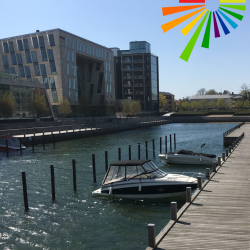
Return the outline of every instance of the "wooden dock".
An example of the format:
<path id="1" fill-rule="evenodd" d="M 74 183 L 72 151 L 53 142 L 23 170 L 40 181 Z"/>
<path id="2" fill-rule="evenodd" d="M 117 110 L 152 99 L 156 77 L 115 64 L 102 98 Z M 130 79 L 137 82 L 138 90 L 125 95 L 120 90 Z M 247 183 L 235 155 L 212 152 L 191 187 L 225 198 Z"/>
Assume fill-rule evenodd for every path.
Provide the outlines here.
<path id="1" fill-rule="evenodd" d="M 216 173 L 208 180 L 203 188 L 192 202 L 191 204 L 185 204 L 186 208 L 182 211 L 178 212 L 179 217 L 177 221 L 171 221 L 157 237 L 164 236 L 163 238 L 155 249 L 159 250 L 176 249 L 180 250 L 195 249 L 217 249 L 215 250 L 223 249 L 232 250 L 230 249 L 250 250 L 250 124 L 245 124 L 240 129 L 227 136 L 234 136 L 245 132 L 245 137 L 235 149 L 223 163 Z M 148 246 L 147 250 L 154 249 Z"/>

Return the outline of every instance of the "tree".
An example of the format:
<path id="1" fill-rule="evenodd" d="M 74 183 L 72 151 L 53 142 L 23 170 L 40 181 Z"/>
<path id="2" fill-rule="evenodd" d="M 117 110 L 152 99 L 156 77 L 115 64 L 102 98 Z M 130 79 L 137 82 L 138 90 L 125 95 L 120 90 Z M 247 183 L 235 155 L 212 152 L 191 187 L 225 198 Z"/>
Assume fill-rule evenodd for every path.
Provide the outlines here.
<path id="1" fill-rule="evenodd" d="M 226 102 L 226 106 L 228 109 L 232 109 L 233 106 L 232 101 L 233 100 L 229 100 Z"/>
<path id="2" fill-rule="evenodd" d="M 249 99 L 249 95 L 250 89 L 245 83 L 241 85 L 240 90 L 240 94 L 242 94 L 244 99 L 245 101 L 245 99 Z"/>
<path id="3" fill-rule="evenodd" d="M 182 106 L 184 110 L 189 110 L 189 109 L 191 105 L 189 101 L 182 101 Z"/>
<path id="4" fill-rule="evenodd" d="M 249 100 L 245 100 L 244 102 L 244 106 L 243 104 L 244 108 L 249 109 L 250 107 L 250 101 Z"/>
<path id="5" fill-rule="evenodd" d="M 141 112 L 141 105 L 139 100 L 135 100 L 137 101 L 133 101 L 130 106 L 130 112 L 134 114 L 139 114 L 137 113 Z"/>
<path id="6" fill-rule="evenodd" d="M 237 102 L 236 100 L 234 104 L 237 109 L 239 109 L 243 107 L 243 101 L 241 100 L 237 100 Z"/>
<path id="7" fill-rule="evenodd" d="M 130 99 L 124 99 L 122 102 L 122 111 L 124 115 L 128 115 L 126 114 L 130 113 L 130 109 L 131 101 Z"/>
<path id="8" fill-rule="evenodd" d="M 219 98 L 217 102 L 217 105 L 220 110 L 222 108 L 225 107 L 225 103 L 223 98 Z"/>
<path id="9" fill-rule="evenodd" d="M 196 101 L 192 101 L 191 103 L 191 107 L 193 110 L 197 109 L 198 105 L 198 102 Z"/>
<path id="10" fill-rule="evenodd" d="M 207 103 L 206 102 L 206 101 L 202 99 L 202 101 L 201 99 L 198 103 L 198 105 L 203 111 L 204 109 L 205 108 Z"/>
<path id="11" fill-rule="evenodd" d="M 67 114 L 68 115 L 72 113 L 71 107 L 70 103 L 68 99 L 62 99 L 59 101 L 58 108 L 58 113 L 62 114 L 65 118 Z"/>
<path id="12" fill-rule="evenodd" d="M 223 93 L 223 95 L 230 95 L 232 93 L 230 91 L 226 90 L 224 90 Z"/>
<path id="13" fill-rule="evenodd" d="M 28 105 L 28 109 L 34 116 L 36 113 L 37 117 L 40 117 L 47 114 L 49 111 L 48 105 L 44 94 L 42 94 L 39 92 L 34 95 L 33 99 L 31 99 Z"/>
<path id="14" fill-rule="evenodd" d="M 207 91 L 206 94 L 207 95 L 218 95 L 218 91 L 217 93 L 214 89 L 211 89 Z"/>
<path id="15" fill-rule="evenodd" d="M 197 91 L 197 95 L 205 95 L 206 91 L 205 88 L 201 88 L 201 89 Z"/>
<path id="16" fill-rule="evenodd" d="M 208 104 L 208 106 L 212 109 L 213 109 L 217 106 L 216 105 L 215 101 L 211 100 Z"/>
<path id="17" fill-rule="evenodd" d="M 7 91 L 3 92 L 0 92 L 0 111 L 4 117 L 12 116 L 13 112 L 15 108 L 15 99 L 12 93 L 13 92 Z"/>
<path id="18" fill-rule="evenodd" d="M 161 94 L 159 94 L 159 106 L 160 112 L 162 110 L 166 110 L 166 106 L 167 102 L 166 96 L 165 96 Z"/>

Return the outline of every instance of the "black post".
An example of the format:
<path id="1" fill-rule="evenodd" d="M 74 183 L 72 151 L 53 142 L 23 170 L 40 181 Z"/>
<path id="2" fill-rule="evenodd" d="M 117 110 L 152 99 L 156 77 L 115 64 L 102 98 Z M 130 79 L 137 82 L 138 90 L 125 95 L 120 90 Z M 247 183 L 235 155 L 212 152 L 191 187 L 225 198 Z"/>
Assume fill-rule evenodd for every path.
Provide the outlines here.
<path id="1" fill-rule="evenodd" d="M 170 133 L 170 152 L 172 152 L 172 137 Z"/>
<path id="2" fill-rule="evenodd" d="M 42 136 L 43 146 L 44 151 L 45 149 L 45 144 L 44 135 L 44 131 Z"/>
<path id="3" fill-rule="evenodd" d="M 174 132 L 174 148 L 176 151 L 176 134 Z"/>
<path id="4" fill-rule="evenodd" d="M 105 151 L 105 168 L 107 172 L 108 169 L 108 151 Z"/>
<path id="5" fill-rule="evenodd" d="M 9 157 L 9 153 L 8 144 L 8 139 L 6 137 L 6 153 L 7 157 Z"/>
<path id="6" fill-rule="evenodd" d="M 165 136 L 165 152 L 167 155 L 167 136 Z"/>
<path id="7" fill-rule="evenodd" d="M 52 165 L 50 165 L 51 173 L 51 182 L 52 196 L 52 200 L 55 200 L 55 183 L 54 170 L 54 166 Z"/>
<path id="8" fill-rule="evenodd" d="M 131 145 L 128 146 L 129 152 L 129 160 L 131 160 Z"/>
<path id="9" fill-rule="evenodd" d="M 24 172 L 22 172 L 22 178 L 23 190 L 24 204 L 26 213 L 29 209 L 28 204 L 27 188 L 26 181 L 26 173 Z"/>
<path id="10" fill-rule="evenodd" d="M 73 187 L 75 193 L 77 189 L 76 184 L 76 163 L 75 159 L 72 160 L 73 174 Z"/>
<path id="11" fill-rule="evenodd" d="M 96 172 L 95 159 L 95 154 L 92 154 L 92 159 L 93 173 L 93 179 L 96 184 Z"/>
<path id="12" fill-rule="evenodd" d="M 145 141 L 145 145 L 146 153 L 146 159 L 148 159 L 148 152 L 147 141 Z"/>
<path id="13" fill-rule="evenodd" d="M 160 137 L 160 155 L 162 152 L 162 137 Z"/>
<path id="14" fill-rule="evenodd" d="M 55 136 L 56 135 L 52 134 L 53 140 L 53 145 L 55 149 Z"/>
<path id="15" fill-rule="evenodd" d="M 138 158 L 140 161 L 140 143 L 138 143 Z"/>
<path id="16" fill-rule="evenodd" d="M 21 137 L 20 140 L 20 153 L 22 156 L 22 148 Z"/>
<path id="17" fill-rule="evenodd" d="M 34 136 L 32 136 L 32 151 L 34 154 Z"/>
<path id="18" fill-rule="evenodd" d="M 154 139 L 152 139 L 153 149 L 153 158 L 155 158 L 155 143 Z"/>
<path id="19" fill-rule="evenodd" d="M 118 160 L 121 161 L 121 148 L 118 148 Z"/>

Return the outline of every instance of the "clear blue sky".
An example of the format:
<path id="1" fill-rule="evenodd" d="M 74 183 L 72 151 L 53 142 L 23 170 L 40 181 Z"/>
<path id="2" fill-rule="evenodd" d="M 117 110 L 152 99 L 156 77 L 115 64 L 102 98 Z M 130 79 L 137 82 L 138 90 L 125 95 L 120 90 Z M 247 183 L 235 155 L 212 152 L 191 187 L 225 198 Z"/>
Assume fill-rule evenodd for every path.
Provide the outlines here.
<path id="1" fill-rule="evenodd" d="M 238 12 L 244 15 L 243 21 L 234 19 L 239 26 L 235 30 L 228 28 L 232 32 L 226 37 L 220 28 L 222 37 L 215 39 L 213 33 L 210 42 L 210 49 L 201 48 L 205 26 L 203 29 L 188 63 L 178 58 L 193 34 L 193 29 L 186 37 L 180 32 L 193 18 L 183 23 L 166 33 L 162 32 L 161 25 L 189 12 L 162 17 L 162 7 L 179 6 L 179 0 L 84 0 L 61 1 L 57 0 L 45 0 L 41 1 L 27 0 L 14 0 L 2 2 L 0 38 L 4 38 L 19 35 L 35 32 L 35 30 L 45 30 L 59 28 L 93 41 L 108 47 L 117 47 L 121 49 L 129 49 L 129 41 L 148 41 L 151 45 L 151 51 L 159 57 L 160 91 L 170 92 L 175 95 L 176 99 L 194 95 L 199 88 L 212 89 L 219 91 L 227 90 L 237 93 L 243 83 L 250 84 L 250 14 L 248 6 L 246 12 Z M 219 5 L 219 0 L 206 0 L 208 9 L 215 10 Z"/>

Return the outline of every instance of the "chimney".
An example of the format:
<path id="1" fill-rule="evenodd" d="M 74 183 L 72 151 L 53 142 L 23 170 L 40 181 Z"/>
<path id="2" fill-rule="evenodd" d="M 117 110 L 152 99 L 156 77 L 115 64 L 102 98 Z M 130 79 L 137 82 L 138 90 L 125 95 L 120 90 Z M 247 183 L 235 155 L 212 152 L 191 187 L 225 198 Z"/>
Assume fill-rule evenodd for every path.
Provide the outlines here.
<path id="1" fill-rule="evenodd" d="M 40 30 L 36 30 L 37 33 L 41 31 Z"/>

